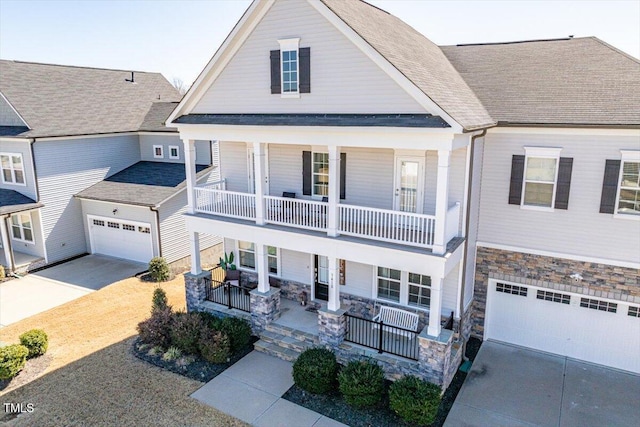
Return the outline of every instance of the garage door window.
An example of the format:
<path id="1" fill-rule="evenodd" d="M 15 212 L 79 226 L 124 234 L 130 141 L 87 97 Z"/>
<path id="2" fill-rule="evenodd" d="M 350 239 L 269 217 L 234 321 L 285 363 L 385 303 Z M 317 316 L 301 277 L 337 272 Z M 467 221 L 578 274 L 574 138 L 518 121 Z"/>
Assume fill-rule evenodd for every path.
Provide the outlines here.
<path id="1" fill-rule="evenodd" d="M 100 226 L 104 226 L 105 224 L 106 223 L 102 220 L 100 220 L 94 219 L 93 221 L 93 225 Z"/>
<path id="2" fill-rule="evenodd" d="M 107 222 L 107 226 L 110 228 L 118 229 L 120 228 L 120 224 L 115 222 Z"/>
<path id="3" fill-rule="evenodd" d="M 148 227 L 139 226 L 138 229 L 139 232 L 142 233 L 146 234 L 150 234 L 150 228 Z"/>
<path id="4" fill-rule="evenodd" d="M 594 309 L 594 310 L 611 312 L 612 313 L 617 313 L 617 304 L 605 301 L 593 299 L 585 298 L 581 298 L 580 307 Z"/>
<path id="5" fill-rule="evenodd" d="M 504 283 L 496 283 L 496 291 L 498 292 L 526 297 L 528 288 Z"/>
<path id="6" fill-rule="evenodd" d="M 537 299 L 541 300 L 548 301 L 565 304 L 570 304 L 570 295 L 552 292 L 548 291 L 538 290 L 537 293 Z"/>
<path id="7" fill-rule="evenodd" d="M 123 229 L 127 231 L 135 231 L 136 227 L 132 225 L 128 224 L 123 224 Z"/>
<path id="8" fill-rule="evenodd" d="M 628 310 L 628 316 L 639 318 L 640 318 L 640 307 L 630 306 Z"/>

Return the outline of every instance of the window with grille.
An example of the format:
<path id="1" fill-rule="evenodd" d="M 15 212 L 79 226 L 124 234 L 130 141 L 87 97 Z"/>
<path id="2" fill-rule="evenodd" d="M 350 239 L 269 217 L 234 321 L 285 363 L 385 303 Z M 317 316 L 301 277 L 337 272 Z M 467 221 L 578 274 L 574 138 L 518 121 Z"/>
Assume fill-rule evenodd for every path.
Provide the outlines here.
<path id="1" fill-rule="evenodd" d="M 565 304 L 570 304 L 570 295 L 559 293 L 549 291 L 539 290 L 537 292 L 537 299 Z"/>
<path id="2" fill-rule="evenodd" d="M 430 296 L 431 276 L 409 273 L 408 276 L 408 289 L 409 293 L 408 298 L 408 305 L 426 308 L 430 307 Z"/>
<path id="3" fill-rule="evenodd" d="M 104 226 L 105 224 L 106 223 L 102 220 L 93 219 L 93 224 L 99 226 Z"/>
<path id="4" fill-rule="evenodd" d="M 401 271 L 382 267 L 377 267 L 377 294 L 378 298 L 399 302 L 400 298 L 401 278 Z"/>
<path id="5" fill-rule="evenodd" d="M 528 288 L 520 286 L 503 283 L 496 283 L 496 291 L 498 292 L 526 297 L 528 292 Z"/>
<path id="6" fill-rule="evenodd" d="M 127 231 L 135 231 L 136 227 L 132 225 L 127 224 L 123 224 L 122 228 Z"/>
<path id="7" fill-rule="evenodd" d="M 601 300 L 585 298 L 581 298 L 580 307 L 592 309 L 600 311 L 604 311 L 613 313 L 617 313 L 617 304 Z"/>
<path id="8" fill-rule="evenodd" d="M 107 222 L 107 226 L 110 228 L 120 229 L 120 224 L 115 222 Z"/>

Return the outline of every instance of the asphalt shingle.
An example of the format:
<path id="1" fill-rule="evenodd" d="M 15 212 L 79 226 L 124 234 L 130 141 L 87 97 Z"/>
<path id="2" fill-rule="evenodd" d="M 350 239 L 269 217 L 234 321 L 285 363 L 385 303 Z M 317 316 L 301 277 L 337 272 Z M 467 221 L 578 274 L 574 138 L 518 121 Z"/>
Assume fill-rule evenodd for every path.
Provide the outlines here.
<path id="1" fill-rule="evenodd" d="M 16 191 L 7 189 L 0 189 L 0 215 L 5 215 L 37 208 L 45 206 L 41 203 L 36 202 L 30 198 Z"/>

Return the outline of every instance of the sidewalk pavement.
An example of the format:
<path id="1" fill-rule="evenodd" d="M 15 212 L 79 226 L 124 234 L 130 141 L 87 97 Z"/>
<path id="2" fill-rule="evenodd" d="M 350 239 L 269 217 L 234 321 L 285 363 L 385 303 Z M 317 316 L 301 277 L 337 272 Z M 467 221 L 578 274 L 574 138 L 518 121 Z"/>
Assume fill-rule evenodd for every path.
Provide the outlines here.
<path id="1" fill-rule="evenodd" d="M 294 384 L 292 376 L 292 363 L 259 352 L 253 351 L 195 392 L 190 396 L 203 403 L 255 426 L 263 427 L 349 427 L 341 423 L 281 398 L 284 393 Z"/>

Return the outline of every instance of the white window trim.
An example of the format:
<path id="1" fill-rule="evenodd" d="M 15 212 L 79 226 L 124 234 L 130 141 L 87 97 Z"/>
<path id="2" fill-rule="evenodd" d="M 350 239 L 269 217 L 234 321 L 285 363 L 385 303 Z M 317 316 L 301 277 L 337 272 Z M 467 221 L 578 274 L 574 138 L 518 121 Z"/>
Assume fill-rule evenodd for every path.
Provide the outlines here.
<path id="1" fill-rule="evenodd" d="M 11 215 L 10 226 L 11 230 L 10 233 L 10 237 L 12 240 L 20 242 L 31 245 L 35 245 L 35 236 L 33 224 L 33 218 L 30 212 L 22 212 Z M 23 215 L 29 215 L 29 222 L 31 226 L 30 230 L 32 235 L 32 240 L 28 240 L 24 239 L 24 231 L 25 227 L 23 227 L 22 222 L 19 217 Z M 16 215 L 19 219 L 19 222 L 18 226 L 20 230 L 21 238 L 16 238 L 13 234 L 13 226 L 14 228 L 13 219 Z"/>
<path id="2" fill-rule="evenodd" d="M 276 263 L 277 273 L 273 273 L 269 272 L 269 276 L 274 277 L 282 277 L 281 261 L 281 257 L 280 248 L 276 247 L 276 256 L 275 254 L 276 259 Z M 273 257 L 273 255 L 269 255 L 267 252 L 267 257 Z"/>
<path id="3" fill-rule="evenodd" d="M 180 150 L 179 146 L 175 145 L 171 145 L 167 148 L 169 148 L 169 159 L 178 160 L 180 159 Z M 175 149 L 177 154 L 174 157 L 172 154 L 172 150 Z"/>
<path id="4" fill-rule="evenodd" d="M 241 249 L 239 244 L 241 240 L 235 240 L 235 248 L 237 263 L 237 269 L 243 271 L 252 272 L 256 272 L 257 268 L 252 268 L 241 266 L 240 261 L 240 251 L 251 252 L 245 249 Z M 269 276 L 274 277 L 281 277 L 282 272 L 281 267 L 281 257 L 280 248 L 276 247 L 276 256 L 278 274 L 269 273 Z M 245 241 L 245 242 L 249 243 L 253 243 L 254 247 L 253 253 L 254 255 L 254 262 L 258 262 L 256 251 L 255 249 L 258 243 Z M 267 257 L 271 257 L 274 255 L 268 255 L 267 253 Z M 271 246 L 270 244 L 266 246 Z"/>
<path id="5" fill-rule="evenodd" d="M 314 160 L 315 154 L 324 154 L 329 155 L 327 150 L 325 148 L 319 149 L 315 149 L 314 150 L 312 146 L 311 157 L 311 195 L 312 199 L 322 200 L 323 197 L 328 197 L 328 195 L 319 195 L 315 194 L 315 190 L 314 177 L 315 174 L 314 169 Z M 330 181 L 330 171 L 327 171 L 327 185 L 330 185 L 329 179 Z M 329 168 L 329 163 L 327 163 L 327 168 Z"/>
<path id="6" fill-rule="evenodd" d="M 163 146 L 161 145 L 153 145 L 153 157 L 156 158 L 164 158 L 164 153 Z M 160 155 L 157 155 L 156 153 L 156 149 L 159 148 L 160 150 Z"/>
<path id="7" fill-rule="evenodd" d="M 26 178 L 24 158 L 22 153 L 18 153 L 0 152 L 0 156 L 9 156 L 9 161 L 12 179 L 14 181 L 6 181 L 4 178 L 4 172 L 3 174 L 4 169 L 0 163 L 0 179 L 2 183 L 11 185 L 22 186 L 26 186 Z M 22 167 L 23 179 L 24 183 L 15 182 L 15 171 L 20 169 L 15 169 L 13 165 L 12 156 L 19 156 Z"/>
<path id="8" fill-rule="evenodd" d="M 560 155 L 562 148 L 556 147 L 524 147 L 525 153 L 525 162 L 523 175 L 521 199 L 520 205 L 521 209 L 530 210 L 552 212 L 554 211 L 558 176 L 559 171 Z M 527 182 L 526 177 L 529 159 L 530 157 L 539 158 L 555 159 L 556 163 L 554 180 L 552 194 L 551 206 L 548 207 L 525 205 L 524 201 L 525 199 L 526 184 Z"/>
<path id="9" fill-rule="evenodd" d="M 278 42 L 280 46 L 280 69 L 281 91 L 281 98 L 300 98 L 300 78 L 299 67 L 300 63 L 299 50 L 299 44 L 300 38 L 290 38 L 286 39 L 279 39 Z M 297 81 L 297 92 L 284 92 L 283 69 L 283 51 L 296 51 L 297 53 L 296 69 Z"/>
<path id="10" fill-rule="evenodd" d="M 635 163 L 640 162 L 640 151 L 632 150 L 620 150 L 621 156 L 620 168 L 617 185 L 617 189 L 614 212 L 614 218 L 627 220 L 640 221 L 640 215 L 635 214 L 631 214 L 619 213 L 618 210 L 621 188 L 624 166 L 624 162 L 633 162 Z"/>
<path id="11" fill-rule="evenodd" d="M 410 305 L 408 300 L 409 296 L 409 282 L 408 280 L 410 271 L 400 270 L 401 273 L 400 278 L 400 292 L 399 301 L 395 301 L 378 296 L 378 267 L 389 268 L 384 266 L 374 265 L 373 272 L 373 299 L 381 303 L 394 304 L 400 306 L 408 308 L 406 309 L 423 311 L 428 313 L 430 311 L 430 307 L 426 307 Z M 431 285 L 428 289 L 432 289 Z"/>

